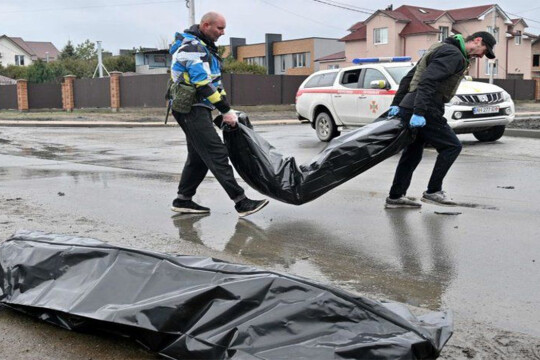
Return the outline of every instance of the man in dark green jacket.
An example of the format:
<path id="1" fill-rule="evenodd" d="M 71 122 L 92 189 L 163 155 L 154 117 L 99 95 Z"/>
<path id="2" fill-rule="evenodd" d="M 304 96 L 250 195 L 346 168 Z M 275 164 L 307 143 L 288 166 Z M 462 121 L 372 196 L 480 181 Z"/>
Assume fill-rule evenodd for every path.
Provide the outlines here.
<path id="1" fill-rule="evenodd" d="M 421 200 L 425 202 L 448 206 L 456 205 L 442 189 L 443 179 L 458 156 L 462 147 L 460 142 L 444 117 L 444 106 L 455 94 L 460 82 L 469 66 L 470 58 L 481 58 L 485 56 L 491 59 L 495 58 L 493 48 L 496 42 L 495 38 L 488 32 L 476 32 L 465 39 L 460 35 L 449 37 L 443 42 L 432 45 L 417 64 L 402 80 L 393 100 L 389 115 L 398 115 L 412 127 L 417 129 L 416 140 L 405 148 L 398 164 L 389 196 L 386 200 L 385 208 L 418 208 L 422 205 L 406 195 L 414 171 L 421 160 L 425 144 L 430 144 L 437 150 L 438 156 L 427 189 L 424 193 Z"/>

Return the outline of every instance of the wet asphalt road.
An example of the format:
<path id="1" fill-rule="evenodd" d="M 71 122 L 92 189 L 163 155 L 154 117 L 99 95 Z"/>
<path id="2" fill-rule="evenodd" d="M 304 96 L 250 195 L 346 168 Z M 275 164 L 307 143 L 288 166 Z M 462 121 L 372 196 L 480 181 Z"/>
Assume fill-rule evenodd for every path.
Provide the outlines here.
<path id="1" fill-rule="evenodd" d="M 393 300 L 428 309 L 453 309 L 455 317 L 540 337 L 540 187 L 540 140 L 505 137 L 495 143 L 481 144 L 470 135 L 459 135 L 465 148 L 447 178 L 444 189 L 464 207 L 445 208 L 424 204 L 421 210 L 384 210 L 383 205 L 398 158 L 394 157 L 310 203 L 301 206 L 287 205 L 274 200 L 262 211 L 246 219 L 238 219 L 231 202 L 212 176 L 203 182 L 195 199 L 213 210 L 209 216 L 176 216 L 169 210 L 185 157 L 185 140 L 179 128 L 0 128 L 0 235 L 3 240 L 19 227 L 96 237 L 114 244 L 168 252 L 205 255 L 295 274 L 338 286 L 381 300 Z M 307 124 L 282 126 L 260 126 L 256 129 L 281 152 L 297 157 L 298 163 L 306 162 L 324 147 Z M 428 148 L 413 180 L 409 195 L 419 197 L 426 186 L 435 158 L 435 151 Z M 0 310 L 0 328 L 7 328 L 14 315 L 3 315 Z M 248 197 L 262 197 L 246 186 Z M 17 329 L 24 332 L 30 326 L 28 322 Z M 436 214 L 449 211 L 462 213 L 458 215 Z M 105 353 L 110 344 L 104 343 Z"/>

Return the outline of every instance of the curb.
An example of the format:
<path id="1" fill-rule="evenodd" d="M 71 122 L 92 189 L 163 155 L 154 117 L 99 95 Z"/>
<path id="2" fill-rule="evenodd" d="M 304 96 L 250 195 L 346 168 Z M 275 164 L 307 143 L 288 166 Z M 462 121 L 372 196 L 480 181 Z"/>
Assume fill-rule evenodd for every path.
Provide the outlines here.
<path id="1" fill-rule="evenodd" d="M 504 136 L 517 137 L 540 139 L 540 130 L 522 129 L 517 129 L 507 128 L 504 133 Z"/>
<path id="2" fill-rule="evenodd" d="M 4 126 L 7 127 L 122 127 L 126 128 L 145 127 L 165 127 L 178 126 L 174 118 L 173 121 L 169 121 L 167 125 L 162 122 L 116 122 L 108 121 L 110 122 L 88 121 L 36 121 L 18 120 L 14 121 L 8 120 L 0 120 L 0 127 Z M 281 119 L 283 120 L 266 120 L 252 121 L 252 124 L 257 125 L 291 125 L 300 124 L 302 123 L 298 120 Z"/>

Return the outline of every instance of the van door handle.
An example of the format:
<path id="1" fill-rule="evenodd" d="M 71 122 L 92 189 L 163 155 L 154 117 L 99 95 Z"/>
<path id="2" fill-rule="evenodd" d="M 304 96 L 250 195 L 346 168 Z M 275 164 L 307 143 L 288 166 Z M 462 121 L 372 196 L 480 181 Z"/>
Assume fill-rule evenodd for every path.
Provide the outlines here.
<path id="1" fill-rule="evenodd" d="M 367 98 L 367 96 L 358 96 L 359 99 L 363 99 Z"/>
<path id="2" fill-rule="evenodd" d="M 334 95 L 335 98 L 341 98 L 341 95 Z"/>

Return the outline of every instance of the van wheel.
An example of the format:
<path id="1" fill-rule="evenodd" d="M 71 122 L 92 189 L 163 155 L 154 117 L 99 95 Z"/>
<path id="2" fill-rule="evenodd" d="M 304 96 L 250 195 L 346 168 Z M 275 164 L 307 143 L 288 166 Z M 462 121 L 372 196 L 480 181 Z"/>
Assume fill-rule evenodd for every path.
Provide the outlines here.
<path id="1" fill-rule="evenodd" d="M 337 127 L 332 117 L 329 113 L 325 112 L 320 112 L 317 116 L 315 120 L 315 129 L 318 137 L 322 142 L 327 142 L 336 137 L 340 135 L 340 133 L 337 129 Z"/>
<path id="2" fill-rule="evenodd" d="M 485 130 L 474 132 L 473 133 L 474 137 L 478 140 L 482 142 L 492 142 L 497 140 L 501 138 L 505 132 L 505 128 L 504 124 L 499 126 L 495 126 Z"/>

